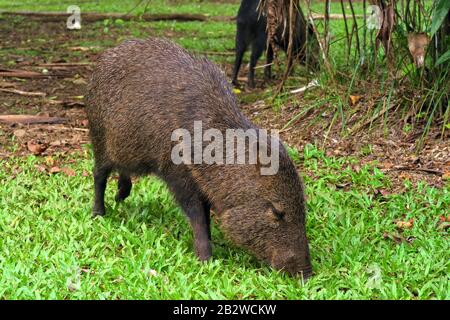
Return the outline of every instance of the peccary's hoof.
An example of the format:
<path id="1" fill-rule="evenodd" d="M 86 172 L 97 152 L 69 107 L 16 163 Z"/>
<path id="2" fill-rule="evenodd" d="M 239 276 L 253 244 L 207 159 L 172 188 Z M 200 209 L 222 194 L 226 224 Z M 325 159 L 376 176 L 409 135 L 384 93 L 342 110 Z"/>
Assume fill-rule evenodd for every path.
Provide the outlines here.
<path id="1" fill-rule="evenodd" d="M 121 202 L 125 200 L 125 198 L 129 195 L 123 195 L 120 191 L 118 192 L 117 193 L 115 197 L 115 201 L 117 202 Z"/>
<path id="2" fill-rule="evenodd" d="M 211 254 L 201 255 L 197 254 L 197 256 L 199 260 L 199 261 L 204 262 L 206 262 L 211 259 L 212 255 Z"/>
<path id="3" fill-rule="evenodd" d="M 104 207 L 103 209 L 94 208 L 92 212 L 92 215 L 94 218 L 98 216 L 103 216 L 105 215 L 105 211 Z"/>
<path id="4" fill-rule="evenodd" d="M 212 253 L 211 246 L 208 242 L 207 244 L 200 244 L 196 246 L 196 254 L 199 260 L 201 261 L 205 261 L 209 260 L 212 256 Z"/>

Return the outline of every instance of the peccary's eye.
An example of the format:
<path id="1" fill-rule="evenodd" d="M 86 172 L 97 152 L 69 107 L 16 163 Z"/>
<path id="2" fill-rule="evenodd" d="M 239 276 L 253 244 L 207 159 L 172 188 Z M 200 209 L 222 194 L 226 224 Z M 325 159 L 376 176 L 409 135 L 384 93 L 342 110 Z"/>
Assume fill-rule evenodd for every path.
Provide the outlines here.
<path id="1" fill-rule="evenodd" d="M 285 213 L 281 211 L 276 209 L 277 208 L 272 208 L 272 212 L 274 216 L 275 216 L 277 220 L 283 220 L 283 219 L 285 215 Z"/>

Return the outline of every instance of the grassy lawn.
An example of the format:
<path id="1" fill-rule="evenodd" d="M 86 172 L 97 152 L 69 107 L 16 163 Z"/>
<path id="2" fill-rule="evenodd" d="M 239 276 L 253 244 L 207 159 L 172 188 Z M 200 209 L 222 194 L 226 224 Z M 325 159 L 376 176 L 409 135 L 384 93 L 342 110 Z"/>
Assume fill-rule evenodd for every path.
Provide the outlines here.
<path id="1" fill-rule="evenodd" d="M 111 178 L 106 195 L 107 213 L 106 217 L 93 219 L 90 214 L 93 197 L 92 166 L 92 153 L 89 145 L 83 145 L 82 151 L 54 154 L 50 157 L 36 156 L 14 156 L 0 161 L 0 299 L 435 299 L 450 299 L 450 249 L 447 224 L 440 221 L 449 215 L 450 201 L 450 180 L 441 189 L 403 179 L 404 187 L 402 193 L 390 193 L 392 181 L 372 163 L 364 166 L 357 157 L 329 157 L 311 144 L 300 150 L 290 148 L 290 154 L 303 173 L 307 190 L 308 204 L 307 228 L 314 274 L 307 283 L 280 273 L 261 263 L 229 242 L 219 228 L 217 218 L 213 224 L 213 259 L 206 263 L 199 263 L 193 251 L 191 227 L 162 182 L 153 177 L 141 177 L 135 183 L 130 197 L 120 206 L 113 201 L 117 181 Z M 203 54 L 229 71 L 234 60 L 235 22 L 150 22 L 105 20 L 83 25 L 80 31 L 66 31 L 18 17 L 1 26 L 5 34 L 30 30 L 38 35 L 14 45 L 0 43 L 0 66 L 15 68 L 18 56 L 49 62 L 63 58 L 69 61 L 90 61 L 91 56 L 130 38 L 144 38 L 150 35 L 169 37 L 192 52 Z M 213 16 L 235 16 L 240 1 L 213 1 L 154 0 L 148 8 L 148 13 L 201 13 Z M 0 10 L 64 11 L 74 1 L 32 0 L 11 1 L 0 0 Z M 76 2 L 84 12 L 129 12 L 139 1 L 81 0 Z M 307 92 L 297 104 L 299 115 L 322 101 L 330 101 L 330 113 L 337 111 L 337 98 L 326 96 L 326 77 L 323 72 L 319 78 L 325 94 L 319 97 L 316 91 Z M 264 90 L 239 94 L 241 105 L 272 98 L 272 88 L 268 86 Z M 331 62 L 342 64 L 344 51 L 341 40 L 331 44 Z M 338 40 L 345 34 L 342 20 L 332 20 L 332 40 Z M 268 106 L 279 111 L 283 109 L 292 95 L 281 95 Z M 17 103 L 10 106 L 9 112 L 28 113 L 33 105 Z M 7 145 L 0 145 L 0 150 L 20 148 L 18 141 L 9 138 Z M 70 50 L 75 46 L 91 47 L 89 54 Z M 296 79 L 287 81 L 287 87 L 297 88 L 304 84 Z M 50 174 L 46 171 L 55 165 L 66 169 L 62 172 Z M 339 3 L 332 2 L 332 12 L 340 13 Z M 316 2 L 314 10 L 321 13 L 324 5 Z M 294 76 L 303 76 L 304 70 L 296 68 Z M 362 13 L 361 3 L 356 3 L 356 13 Z M 323 121 L 324 116 L 321 112 L 315 121 Z M 258 69 L 256 78 L 262 78 L 262 69 Z M 143 12 L 143 4 L 133 12 Z M 57 42 L 65 36 L 64 44 Z"/>
<path id="2" fill-rule="evenodd" d="M 0 231 L 0 297 L 6 299 L 56 298 L 61 299 L 208 299 L 212 298 L 305 299 L 373 298 L 378 299 L 449 299 L 449 246 L 447 232 L 439 227 L 439 216 L 447 214 L 450 203 L 450 187 L 440 190 L 418 185 L 407 185 L 406 193 L 383 196 L 377 195 L 377 190 L 390 186 L 388 179 L 376 169 L 366 166 L 354 171 L 350 169 L 356 160 L 349 158 L 327 158 L 311 145 L 301 155 L 295 150 L 290 150 L 294 159 L 304 158 L 305 172 L 313 173 L 313 177 L 305 176 L 308 204 L 307 226 L 315 275 L 305 285 L 298 279 L 281 274 L 262 264 L 224 239 L 215 222 L 213 227 L 214 259 L 207 263 L 198 262 L 193 252 L 190 227 L 162 182 L 151 177 L 141 178 L 134 186 L 131 196 L 121 206 L 114 203 L 115 181 L 110 181 L 107 192 L 108 214 L 103 218 L 92 219 L 90 212 L 92 199 L 91 154 L 88 148 L 69 157 L 54 156 L 53 160 L 74 171 L 75 175 L 60 173 L 52 175 L 38 170 L 49 161 L 42 157 L 14 158 L 0 162 Z M 398 228 L 394 222 L 414 220 L 411 228 Z M 348 190 L 336 186 L 351 184 Z"/>

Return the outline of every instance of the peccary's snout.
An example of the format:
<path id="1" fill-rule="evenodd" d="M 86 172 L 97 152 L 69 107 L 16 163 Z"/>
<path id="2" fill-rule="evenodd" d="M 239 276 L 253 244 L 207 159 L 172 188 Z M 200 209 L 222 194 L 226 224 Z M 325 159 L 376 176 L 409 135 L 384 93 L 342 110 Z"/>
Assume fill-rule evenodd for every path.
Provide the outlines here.
<path id="1" fill-rule="evenodd" d="M 286 272 L 294 276 L 301 275 L 305 281 L 312 276 L 312 267 L 310 263 L 309 254 L 308 250 L 304 252 L 297 253 L 291 250 L 279 251 L 275 250 L 272 258 L 271 265 L 275 268 Z"/>

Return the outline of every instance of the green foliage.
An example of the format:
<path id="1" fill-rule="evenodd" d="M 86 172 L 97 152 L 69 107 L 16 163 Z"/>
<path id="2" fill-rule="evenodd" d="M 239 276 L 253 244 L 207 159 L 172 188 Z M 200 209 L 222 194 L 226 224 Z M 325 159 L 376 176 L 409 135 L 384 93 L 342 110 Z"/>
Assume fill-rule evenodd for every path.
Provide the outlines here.
<path id="1" fill-rule="evenodd" d="M 431 36 L 433 36 L 441 26 L 445 19 L 450 9 L 450 2 L 447 0 L 435 0 L 434 5 L 435 3 L 435 7 L 433 13 L 431 24 L 431 28 L 430 32 Z"/>
<path id="2" fill-rule="evenodd" d="M 450 60 L 450 50 L 448 50 L 448 51 L 442 54 L 437 60 L 435 64 L 435 66 L 438 66 L 449 60 Z"/>
<path id="3" fill-rule="evenodd" d="M 40 157 L 14 158 L 0 162 L 0 231 L 0 299 L 238 299 L 242 298 L 263 299 L 431 299 L 449 299 L 448 271 L 450 266 L 447 232 L 439 227 L 439 216 L 446 214 L 450 203 L 450 188 L 440 190 L 420 184 L 416 186 L 409 185 L 404 193 L 378 197 L 376 191 L 389 185 L 387 177 L 373 166 L 351 169 L 355 159 L 325 157 L 322 151 L 309 144 L 302 153 L 290 147 L 289 152 L 295 162 L 304 164 L 308 206 L 307 226 L 315 275 L 305 285 L 298 279 L 280 273 L 262 264 L 227 241 L 217 225 L 217 217 L 213 226 L 213 260 L 206 263 L 198 262 L 193 252 L 191 231 L 187 221 L 162 182 L 152 177 L 141 178 L 134 183 L 132 194 L 123 204 L 117 205 L 113 200 L 116 187 L 115 181 L 110 181 L 106 195 L 107 215 L 103 218 L 91 219 L 91 208 L 93 192 L 92 177 L 83 176 L 83 171 L 90 172 L 92 165 L 91 155 L 87 152 L 67 158 L 57 157 L 62 166 L 73 168 L 77 175 L 71 178 L 62 173 L 51 175 L 35 169 L 46 162 Z M 393 221 L 411 219 L 415 222 L 411 229 L 399 231 Z M 351 189 L 342 189 L 341 185 L 351 185 Z"/>

